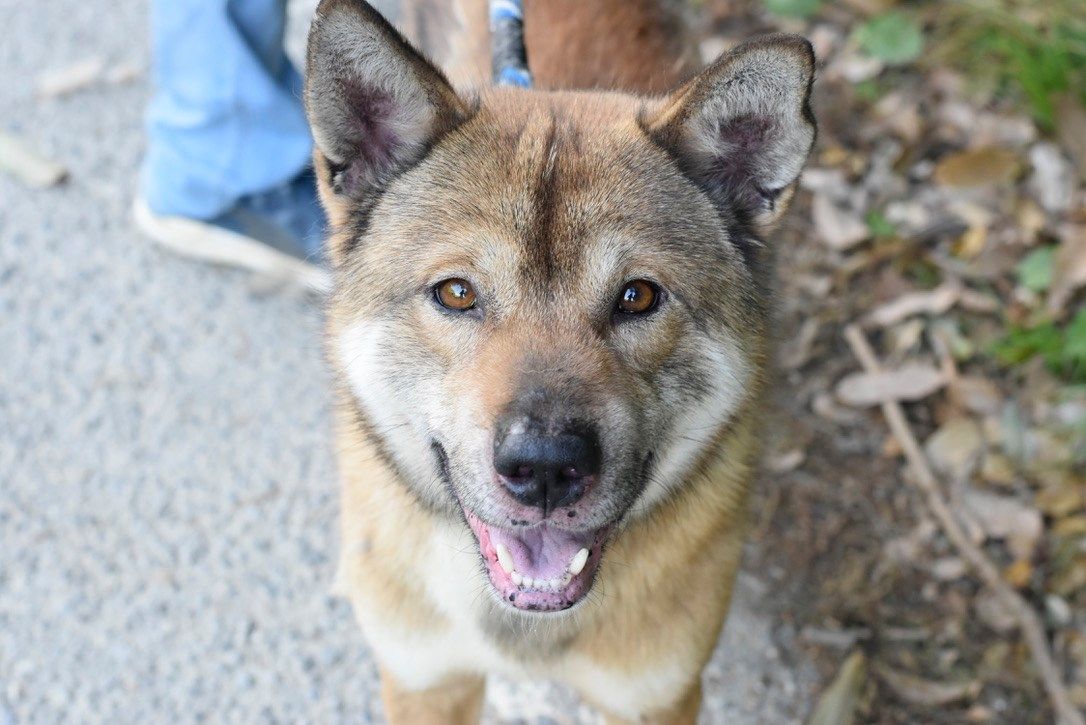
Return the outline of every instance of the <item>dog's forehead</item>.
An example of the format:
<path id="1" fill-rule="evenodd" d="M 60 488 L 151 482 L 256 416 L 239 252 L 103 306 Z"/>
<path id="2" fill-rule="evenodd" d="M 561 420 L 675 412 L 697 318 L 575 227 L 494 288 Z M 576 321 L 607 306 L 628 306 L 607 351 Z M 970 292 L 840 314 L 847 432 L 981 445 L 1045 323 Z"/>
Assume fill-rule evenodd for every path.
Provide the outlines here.
<path id="1" fill-rule="evenodd" d="M 715 211 L 691 187 L 668 156 L 652 143 L 637 122 L 643 101 L 623 94 L 535 93 L 497 90 L 482 98 L 478 112 L 464 125 L 440 141 L 406 183 L 399 186 L 392 207 L 400 221 L 411 225 L 410 239 L 426 239 L 432 256 L 465 255 L 486 262 L 486 254 L 499 254 L 525 274 L 544 278 L 577 277 L 587 264 L 596 271 L 634 255 L 674 254 L 689 257 L 691 250 L 674 248 L 679 241 L 694 245 L 700 235 L 690 229 L 717 227 Z"/>

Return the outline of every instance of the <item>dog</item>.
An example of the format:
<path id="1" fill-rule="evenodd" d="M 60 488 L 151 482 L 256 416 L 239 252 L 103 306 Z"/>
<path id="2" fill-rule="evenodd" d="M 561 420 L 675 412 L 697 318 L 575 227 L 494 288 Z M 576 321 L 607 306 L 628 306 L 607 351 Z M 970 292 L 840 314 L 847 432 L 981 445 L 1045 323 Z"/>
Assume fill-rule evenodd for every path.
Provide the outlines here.
<path id="1" fill-rule="evenodd" d="M 680 3 L 667 0 L 528 0 L 524 10 L 524 38 L 535 88 L 490 87 L 486 0 L 438 0 L 405 6 L 403 22 L 421 51 L 362 0 L 322 0 L 308 38 L 305 101 L 315 143 L 314 162 L 330 226 L 327 250 L 334 277 L 327 322 L 328 355 L 335 378 L 342 515 L 338 589 L 349 598 L 381 672 L 384 711 L 393 723 L 470 722 L 479 718 L 487 672 L 565 682 L 614 721 L 693 722 L 701 705 L 700 676 L 723 626 L 742 547 L 748 487 L 757 462 L 770 344 L 771 232 L 788 206 L 816 134 L 809 102 L 814 63 L 810 43 L 794 35 L 773 35 L 746 42 L 698 72 Z"/>

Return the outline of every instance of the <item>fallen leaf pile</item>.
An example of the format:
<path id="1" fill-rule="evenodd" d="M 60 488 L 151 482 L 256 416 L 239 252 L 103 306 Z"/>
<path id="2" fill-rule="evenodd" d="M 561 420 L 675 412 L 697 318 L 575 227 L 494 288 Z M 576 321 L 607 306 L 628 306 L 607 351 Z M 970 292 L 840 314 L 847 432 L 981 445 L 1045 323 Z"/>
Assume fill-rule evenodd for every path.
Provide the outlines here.
<path id="1" fill-rule="evenodd" d="M 1049 642 L 1077 706 L 1086 709 L 1086 186 L 1086 99 L 1059 97 L 1053 128 L 1037 122 L 1019 100 L 977 86 L 951 65 L 929 60 L 914 34 L 918 22 L 930 40 L 939 20 L 935 12 L 909 14 L 909 5 L 880 0 L 825 3 L 780 0 L 746 3 L 745 23 L 734 23 L 735 3 L 705 2 L 715 32 L 703 49 L 719 50 L 760 31 L 801 31 L 814 42 L 819 63 L 813 98 L 820 136 L 789 220 L 774 238 L 778 253 L 780 338 L 775 420 L 764 476 L 753 508 L 761 569 L 775 575 L 782 619 L 803 631 L 798 639 L 821 666 L 824 680 L 800 716 L 815 722 L 1052 722 L 1052 709 L 1010 615 L 934 525 L 911 485 L 899 443 L 889 434 L 877 407 L 885 401 L 900 401 L 962 527 L 1044 620 Z M 877 348 L 884 370 L 864 373 L 841 338 L 843 328 L 859 324 Z"/>

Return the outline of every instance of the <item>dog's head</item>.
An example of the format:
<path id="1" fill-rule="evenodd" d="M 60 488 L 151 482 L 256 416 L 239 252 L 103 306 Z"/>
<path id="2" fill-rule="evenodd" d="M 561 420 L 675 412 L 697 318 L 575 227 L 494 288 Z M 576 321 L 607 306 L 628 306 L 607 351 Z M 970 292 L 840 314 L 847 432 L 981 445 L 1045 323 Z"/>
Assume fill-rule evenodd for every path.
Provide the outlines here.
<path id="1" fill-rule="evenodd" d="M 813 61 L 809 44 L 793 36 L 774 36 L 739 47 L 662 100 L 607 93 L 548 93 L 496 88 L 467 99 L 362 1 L 324 0 L 310 35 L 306 103 L 317 146 L 316 161 L 323 200 L 334 228 L 329 247 L 337 281 L 333 304 L 333 360 L 377 445 L 422 503 L 471 527 L 495 593 L 518 610 L 566 610 L 588 593 L 611 528 L 672 494 L 703 463 L 737 411 L 757 393 L 765 352 L 765 294 L 759 270 L 764 254 L 759 238 L 783 213 L 815 135 L 808 103 Z"/>

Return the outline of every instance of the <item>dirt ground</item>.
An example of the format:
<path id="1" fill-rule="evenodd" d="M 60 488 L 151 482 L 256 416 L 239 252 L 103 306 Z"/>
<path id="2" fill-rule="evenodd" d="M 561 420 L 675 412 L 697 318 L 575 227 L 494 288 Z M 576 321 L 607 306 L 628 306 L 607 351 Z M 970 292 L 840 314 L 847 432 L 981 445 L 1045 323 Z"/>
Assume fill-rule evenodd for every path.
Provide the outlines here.
<path id="1" fill-rule="evenodd" d="M 885 398 L 900 402 L 957 521 L 998 570 L 1005 586 L 1020 594 L 1040 618 L 1060 676 L 1078 708 L 1086 707 L 1086 361 L 1082 286 L 1086 281 L 1086 198 L 1082 192 L 1086 116 L 1079 97 L 1058 97 L 1052 124 L 1030 111 L 1013 89 L 983 84 L 969 67 L 942 53 L 948 34 L 979 19 L 943 19 L 944 3 L 826 2 L 804 19 L 774 17 L 761 2 L 740 3 L 742 22 L 734 23 L 736 3 L 706 2 L 706 56 L 752 33 L 781 29 L 803 33 L 814 41 L 820 64 L 813 95 L 820 135 L 796 205 L 774 244 L 778 257 L 779 367 L 766 468 L 754 505 L 756 568 L 770 574 L 781 627 L 798 651 L 818 662 L 826 704 L 852 701 L 845 709 L 862 722 L 1053 722 L 1052 705 L 1012 615 L 944 533 L 917 488 L 876 403 Z M 925 35 L 925 53 L 906 62 L 879 62 L 866 51 L 859 30 L 888 9 L 916 18 Z M 867 377 L 842 333 L 854 323 L 871 342 L 891 378 Z M 861 673 L 842 665 L 860 652 Z"/>

